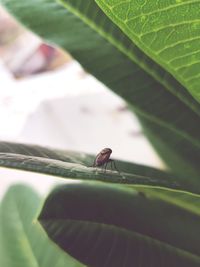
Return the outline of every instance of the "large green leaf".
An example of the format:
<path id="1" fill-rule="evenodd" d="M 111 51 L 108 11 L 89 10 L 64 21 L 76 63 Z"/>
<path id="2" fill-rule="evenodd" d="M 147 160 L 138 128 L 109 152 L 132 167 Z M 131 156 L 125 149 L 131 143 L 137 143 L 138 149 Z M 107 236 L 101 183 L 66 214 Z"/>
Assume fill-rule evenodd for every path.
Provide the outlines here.
<path id="1" fill-rule="evenodd" d="M 96 267 L 105 266 L 125 267 L 134 266 L 148 267 L 150 266 L 157 267 L 164 266 L 169 267 L 174 266 L 191 267 L 200 265 L 200 231 L 199 224 L 200 216 L 179 207 L 170 204 L 155 197 L 148 197 L 133 189 L 123 189 L 118 186 L 106 186 L 96 182 L 88 183 L 63 185 L 54 190 L 48 197 L 40 214 L 39 219 L 51 239 L 59 245 L 64 250 L 87 265 Z M 194 202 L 193 195 L 190 199 Z"/>
<path id="2" fill-rule="evenodd" d="M 200 192 L 200 182 L 193 178 L 178 176 L 174 174 L 158 170 L 153 168 L 121 161 L 117 161 L 116 163 L 120 171 L 112 170 L 104 170 L 91 167 L 95 157 L 82 153 L 80 154 L 72 152 L 53 150 L 37 146 L 26 145 L 14 143 L 0 142 L 0 166 L 36 172 L 53 175 L 59 177 L 81 180 L 103 181 L 109 183 L 115 183 L 127 185 L 144 185 L 148 186 L 168 188 L 187 191 L 199 194 Z"/>
<path id="3" fill-rule="evenodd" d="M 199 87 L 200 81 L 199 69 L 200 65 L 199 39 L 200 29 L 200 1 L 190 1 L 186 0 L 176 1 L 175 0 L 165 1 L 160 0 L 156 1 L 143 1 L 131 0 L 127 1 L 119 0 L 95 0 L 105 12 L 129 37 L 136 44 L 148 55 L 165 68 L 180 81 L 197 100 L 200 101 L 200 91 Z"/>
<path id="4" fill-rule="evenodd" d="M 200 150 L 199 148 L 193 149 L 190 143 L 187 142 L 184 137 L 182 137 L 176 134 L 172 134 L 170 130 L 162 127 L 155 123 L 150 121 L 145 118 L 138 115 L 144 131 L 147 136 L 156 149 L 158 153 L 162 158 L 170 167 L 175 173 L 180 172 L 184 176 L 186 175 L 190 179 L 195 176 L 199 181 L 200 177 L 200 174 L 198 170 L 199 158 L 198 154 Z M 196 129 L 200 126 L 196 125 Z M 195 168 L 191 168 L 191 164 L 193 167 Z"/>
<path id="5" fill-rule="evenodd" d="M 143 71 L 143 73 L 149 73 L 150 75 L 167 89 L 191 107 L 197 112 L 199 112 L 199 106 L 188 94 L 185 90 L 172 76 L 153 61 L 148 57 L 123 34 L 102 12 L 94 2 L 94 0 L 60 0 L 64 5 L 67 9 L 82 19 L 86 24 L 97 32 L 110 42 L 114 47 L 116 47 L 132 61 L 136 63 Z M 96 15 L 93 17 L 90 16 L 91 13 Z"/>
<path id="6" fill-rule="evenodd" d="M 148 58 L 107 18 L 93 0 L 81 0 L 65 1 L 65 5 L 68 9 L 61 6 L 55 2 L 50 0 L 45 0 L 29 1 L 1 0 L 4 5 L 21 21 L 38 34 L 48 40 L 62 47 L 70 52 L 87 70 L 121 96 L 129 102 L 131 108 L 143 119 L 148 120 L 148 127 L 151 123 L 155 124 L 161 133 L 159 137 L 162 143 L 169 148 L 170 152 L 168 155 L 163 148 L 160 152 L 170 167 L 173 168 L 173 157 L 183 164 L 176 164 L 175 170 L 183 174 L 196 176 L 197 180 L 199 177 L 199 168 L 198 160 L 200 157 L 200 128 L 198 127 L 199 115 L 199 105 L 185 90 L 176 80 Z M 167 137 L 162 135 L 162 132 L 168 132 Z M 179 144 L 179 151 L 175 148 Z M 183 153 L 187 146 L 187 153 Z M 140 66 L 137 65 L 133 62 L 137 62 Z M 172 90 L 169 92 L 165 88 Z M 170 142 L 171 138 L 175 141 Z M 154 70 L 152 75 L 151 70 Z"/>
<path id="7" fill-rule="evenodd" d="M 93 156 L 80 153 L 61 151 L 54 151 L 43 147 L 26 145 L 1 142 L 0 145 L 0 150 L 5 152 L 0 153 L 0 166 L 47 174 L 53 175 L 59 178 L 81 180 L 100 181 L 102 182 L 119 184 L 123 187 L 137 188 L 140 192 L 150 196 L 157 197 L 175 205 L 192 211 L 193 212 L 199 214 L 200 210 L 200 201 L 190 202 L 191 197 L 190 193 L 200 194 L 199 183 L 196 184 L 192 178 L 188 179 L 152 168 L 121 161 L 117 161 L 116 163 L 120 171 L 120 175 L 118 172 L 109 170 L 106 173 L 102 170 L 90 167 L 95 157 Z M 195 199 L 198 199 L 195 194 Z"/>
<path id="8" fill-rule="evenodd" d="M 36 220 L 41 204 L 41 200 L 37 194 L 30 188 L 22 185 L 17 185 L 11 187 L 6 194 L 0 205 L 0 266 L 3 267 L 64 267 L 82 267 L 84 266 L 63 252 L 50 242 L 48 238 L 38 222 Z"/>

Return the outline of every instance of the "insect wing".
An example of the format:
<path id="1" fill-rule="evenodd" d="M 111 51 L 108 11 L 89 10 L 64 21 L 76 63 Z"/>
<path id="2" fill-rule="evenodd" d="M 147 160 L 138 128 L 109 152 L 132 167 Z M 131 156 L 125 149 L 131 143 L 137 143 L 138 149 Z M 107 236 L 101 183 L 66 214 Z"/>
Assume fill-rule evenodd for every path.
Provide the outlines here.
<path id="1" fill-rule="evenodd" d="M 100 166 L 107 162 L 109 159 L 111 153 L 110 152 L 108 153 L 103 153 L 105 154 L 100 153 L 97 155 L 96 160 L 96 166 Z"/>

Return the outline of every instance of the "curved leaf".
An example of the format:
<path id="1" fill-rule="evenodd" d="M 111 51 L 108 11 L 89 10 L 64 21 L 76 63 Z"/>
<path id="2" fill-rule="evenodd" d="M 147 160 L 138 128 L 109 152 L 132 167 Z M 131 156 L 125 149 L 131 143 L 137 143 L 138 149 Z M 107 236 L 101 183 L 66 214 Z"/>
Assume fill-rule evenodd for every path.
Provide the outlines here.
<path id="1" fill-rule="evenodd" d="M 200 27 L 200 15 L 199 11 L 200 7 L 200 1 L 163 1 L 161 0 L 152 2 L 148 1 L 144 1 L 141 3 L 135 0 L 125 1 L 119 0 L 95 0 L 105 12 L 129 37 L 138 46 L 148 55 L 152 58 L 159 64 L 169 71 L 177 80 L 181 82 L 196 99 L 200 102 L 200 92 L 199 88 L 200 78 L 199 72 L 200 62 L 199 41 Z"/>
<path id="2" fill-rule="evenodd" d="M 161 140 L 175 152 L 170 154 L 170 158 L 179 158 L 183 164 L 176 166 L 175 170 L 181 173 L 195 176 L 199 179 L 199 167 L 198 160 L 200 157 L 200 129 L 198 126 L 200 105 L 187 94 L 183 97 L 184 89 L 170 76 L 151 61 L 137 48 L 123 34 L 103 13 L 93 0 L 81 0 L 65 1 L 65 5 L 70 8 L 67 10 L 55 2 L 50 0 L 24 1 L 2 0 L 2 3 L 21 21 L 41 36 L 50 41 L 68 50 L 86 69 L 120 95 L 125 99 L 139 116 L 158 126 L 161 130 L 161 132 L 168 131 L 168 137 L 167 139 L 160 134 Z M 160 74 L 160 79 L 156 80 L 143 70 L 155 68 Z M 185 145 L 189 147 L 187 155 L 181 152 Z M 133 61 L 133 60 L 142 66 L 146 65 L 143 69 L 138 67 Z M 177 153 L 176 144 L 179 143 L 180 153 Z M 174 96 L 174 94 L 179 96 L 187 105 Z M 169 83 L 173 94 L 167 91 Z M 173 144 L 168 141 L 172 138 L 177 141 Z M 172 169 L 173 167 L 170 161 L 166 161 Z M 160 153 L 165 156 L 165 150 Z M 196 158 L 194 162 L 189 159 Z M 149 67 L 146 66 L 149 61 Z"/>
<path id="3" fill-rule="evenodd" d="M 199 214 L 200 210 L 200 201 L 191 202 L 188 200 L 193 198 L 189 192 L 194 194 L 200 194 L 199 184 L 195 184 L 192 178 L 187 179 L 176 175 L 149 167 L 144 166 L 122 161 L 117 161 L 117 165 L 120 170 L 120 173 L 108 169 L 106 173 L 102 170 L 90 167 L 94 159 L 94 156 L 70 151 L 53 150 L 38 146 L 4 142 L 0 142 L 0 151 L 4 151 L 0 155 L 0 166 L 48 174 L 68 179 L 99 181 L 111 183 L 121 184 L 122 187 L 128 187 L 137 189 L 142 193 L 158 197 L 183 208 L 190 210 L 195 213 Z M 198 199 L 196 195 L 194 199 Z M 179 190 L 185 190 L 182 192 Z"/>
<path id="4" fill-rule="evenodd" d="M 49 241 L 45 233 L 36 220 L 37 215 L 41 204 L 41 201 L 39 197 L 33 190 L 26 186 L 21 185 L 17 185 L 11 187 L 6 194 L 0 206 L 0 266 L 5 267 L 47 267 L 51 266 L 60 267 L 64 267 L 68 266 L 73 267 L 82 267 L 84 266 L 60 250 Z"/>
<path id="5" fill-rule="evenodd" d="M 157 267 L 164 266 L 168 267 L 173 266 L 199 266 L 200 262 L 200 241 L 199 236 L 200 232 L 199 223 L 200 216 L 192 213 L 153 197 L 149 197 L 130 189 L 121 189 L 117 186 L 107 186 L 95 182 L 89 183 L 64 185 L 56 189 L 50 194 L 45 203 L 39 219 L 51 239 L 55 242 L 63 249 L 84 263 L 90 266 L 113 266 L 117 267 L 126 266 Z"/>
<path id="6" fill-rule="evenodd" d="M 153 168 L 121 161 L 115 162 L 120 170 L 120 174 L 117 170 L 104 170 L 91 167 L 94 157 L 81 153 L 81 154 L 70 152 L 69 153 L 56 150 L 56 152 L 39 146 L 23 145 L 14 143 L 0 142 L 0 166 L 36 172 L 53 175 L 60 177 L 81 180 L 93 180 L 103 181 L 109 183 L 115 183 L 127 185 L 143 185 L 159 187 L 164 187 L 174 189 L 189 191 L 193 193 L 200 193 L 199 183 L 196 184 L 195 180 L 191 178 L 178 176 L 173 174 L 157 170 Z"/>

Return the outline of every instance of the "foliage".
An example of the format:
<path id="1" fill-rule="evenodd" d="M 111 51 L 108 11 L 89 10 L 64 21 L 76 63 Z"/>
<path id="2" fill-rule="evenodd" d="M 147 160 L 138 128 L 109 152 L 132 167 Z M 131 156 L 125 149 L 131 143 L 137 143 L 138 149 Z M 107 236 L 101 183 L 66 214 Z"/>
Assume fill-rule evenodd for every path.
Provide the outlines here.
<path id="1" fill-rule="evenodd" d="M 200 266 L 200 242 L 199 233 L 200 201 L 199 197 L 200 185 L 200 168 L 199 164 L 200 152 L 200 129 L 199 124 L 200 108 L 199 73 L 200 55 L 198 48 L 200 25 L 199 1 L 180 1 L 96 0 L 63 0 L 58 2 L 50 0 L 0 0 L 19 21 L 46 40 L 67 50 L 88 71 L 112 90 L 126 100 L 130 108 L 138 117 L 146 134 L 168 166 L 168 172 L 125 162 L 116 162 L 121 172 L 111 171 L 105 172 L 89 167 L 94 156 L 62 151 L 53 151 L 45 148 L 0 142 L 0 165 L 2 166 L 49 174 L 67 179 L 74 179 L 74 183 L 56 188 L 47 198 L 38 219 L 50 238 L 63 250 L 89 266 L 166 266 Z M 1 227 L 3 235 L 0 254 L 4 254 L 4 243 L 10 246 L 5 237 L 10 240 L 9 230 L 4 230 L 2 226 L 10 228 L 5 222 L 9 221 L 10 211 L 7 207 L 8 197 L 5 197 L 1 207 Z M 26 266 L 26 260 L 30 256 L 17 241 L 16 247 L 10 247 L 10 256 L 5 253 L 5 258 L 10 257 L 11 261 L 3 262 L 5 267 L 13 266 L 12 259 L 15 255 L 15 249 L 19 250 L 22 258 L 17 259 L 21 267 Z M 19 230 L 16 222 L 12 229 L 18 239 Z M 73 266 L 73 259 L 66 255 L 65 261 L 71 261 L 68 265 Z M 11 190 L 8 194 L 16 198 L 15 191 Z M 33 199 L 34 207 L 38 208 L 37 201 Z M 52 245 L 46 239 L 47 247 Z M 26 219 L 22 216 L 21 223 Z M 62 252 L 57 248 L 57 254 Z"/>
<path id="2" fill-rule="evenodd" d="M 36 219 L 38 214 L 38 210 L 42 203 L 41 198 L 29 187 L 22 185 L 17 185 L 9 188 L 1 203 L 0 208 L 0 266 L 8 266 L 23 267 L 21 266 L 34 267 L 38 266 L 45 267 L 53 266 L 60 267 L 67 267 L 65 266 L 79 267 L 84 266 L 51 244 L 42 228 Z"/>

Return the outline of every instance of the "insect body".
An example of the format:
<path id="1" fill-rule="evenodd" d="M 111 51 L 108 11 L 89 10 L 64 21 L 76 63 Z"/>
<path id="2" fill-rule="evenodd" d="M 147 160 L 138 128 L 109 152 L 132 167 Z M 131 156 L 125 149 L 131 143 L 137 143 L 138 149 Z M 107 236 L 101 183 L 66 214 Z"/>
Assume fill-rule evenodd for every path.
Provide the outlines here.
<path id="1" fill-rule="evenodd" d="M 115 169 L 118 171 L 115 164 L 114 160 L 110 159 L 110 154 L 111 156 L 112 150 L 109 148 L 104 148 L 96 157 L 93 164 L 93 167 L 104 167 L 105 164 L 105 170 L 106 172 L 107 165 L 110 161 L 111 165 L 111 169 L 113 167 L 112 164 L 113 164 Z"/>

